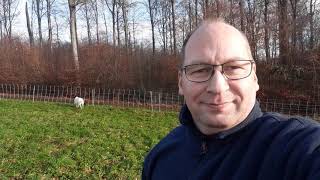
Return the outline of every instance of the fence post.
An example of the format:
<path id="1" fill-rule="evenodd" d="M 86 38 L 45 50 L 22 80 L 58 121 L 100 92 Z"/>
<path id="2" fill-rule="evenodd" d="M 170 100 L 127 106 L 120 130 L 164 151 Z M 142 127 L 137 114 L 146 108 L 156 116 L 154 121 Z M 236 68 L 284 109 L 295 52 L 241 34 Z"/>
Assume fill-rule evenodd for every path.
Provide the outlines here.
<path id="1" fill-rule="evenodd" d="M 12 84 L 13 88 L 13 98 L 16 99 L 16 97 L 15 86 L 16 85 Z"/>
<path id="2" fill-rule="evenodd" d="M 161 92 L 158 94 L 159 98 L 159 113 L 161 110 Z"/>
<path id="3" fill-rule="evenodd" d="M 138 90 L 139 92 L 137 103 L 138 109 L 141 101 L 140 100 L 140 94 L 141 96 L 140 90 Z"/>
<path id="4" fill-rule="evenodd" d="M 64 91 L 65 91 L 64 96 L 64 103 L 66 104 L 67 103 L 68 95 L 68 86 L 65 86 L 67 87 L 63 87 L 65 88 Z"/>
<path id="5" fill-rule="evenodd" d="M 20 98 L 19 93 L 19 85 L 16 84 L 17 88 L 17 99 L 19 99 Z"/>
<path id="6" fill-rule="evenodd" d="M 152 112 L 153 112 L 153 102 L 152 95 L 152 91 L 148 91 L 150 92 L 150 100 Z"/>
<path id="7" fill-rule="evenodd" d="M 92 91 L 92 104 L 94 107 L 95 101 L 94 103 L 95 99 L 95 88 L 93 88 Z"/>
<path id="8" fill-rule="evenodd" d="M 135 94 L 135 90 L 134 88 L 133 99 L 133 107 L 135 107 L 135 103 L 136 99 Z"/>
<path id="9" fill-rule="evenodd" d="M 35 93 L 35 86 L 33 86 L 33 101 L 34 103 Z"/>
<path id="10" fill-rule="evenodd" d="M 292 101 L 290 101 L 289 110 L 289 117 L 291 114 L 291 109 Z"/>
<path id="11" fill-rule="evenodd" d="M 40 85 L 38 83 L 36 93 L 36 98 L 38 102 L 39 100 L 39 93 Z"/>
<path id="12" fill-rule="evenodd" d="M 8 98 L 6 94 L 8 93 L 7 90 L 7 84 L 5 84 L 5 94 L 6 98 Z"/>
<path id="13" fill-rule="evenodd" d="M 120 99 L 120 89 L 118 89 L 117 98 L 117 104 L 119 107 Z"/>
<path id="14" fill-rule="evenodd" d="M 317 106 L 316 102 L 315 101 L 314 106 L 313 119 L 317 118 L 316 117 L 317 111 L 316 105 Z"/>
<path id="15" fill-rule="evenodd" d="M 100 103 L 100 94 L 101 96 L 100 91 L 100 86 L 98 90 L 97 101 L 98 106 Z"/>
<path id="16" fill-rule="evenodd" d="M 143 105 L 146 105 L 146 92 L 144 90 L 144 101 Z"/>
<path id="17" fill-rule="evenodd" d="M 105 104 L 105 88 L 103 88 L 103 95 L 102 100 L 103 102 L 101 103 Z M 109 95 L 109 91 L 108 89 L 108 93 Z M 109 98 L 109 96 L 107 97 Z M 107 100 L 109 101 L 109 99 Z"/>
<path id="18" fill-rule="evenodd" d="M 298 109 L 298 114 L 300 114 L 300 100 L 299 98 Z"/>
<path id="19" fill-rule="evenodd" d="M 12 98 L 11 91 L 11 86 L 12 85 L 8 84 L 9 88 L 9 94 L 8 92 L 9 96 L 9 100 L 10 99 Z"/>
<path id="20" fill-rule="evenodd" d="M 307 101 L 306 110 L 306 116 L 308 116 L 308 108 L 309 100 Z"/>
<path id="21" fill-rule="evenodd" d="M 125 89 L 123 89 L 122 94 L 122 104 L 124 108 L 125 106 Z"/>
<path id="22" fill-rule="evenodd" d="M 55 98 L 55 102 L 60 102 L 60 86 L 57 86 L 57 92 L 58 90 L 56 97 Z"/>
<path id="23" fill-rule="evenodd" d="M 112 105 L 114 105 L 114 89 L 112 90 Z M 109 99 L 109 93 L 108 93 L 108 99 Z M 111 95 L 111 92 L 110 92 L 110 95 Z M 110 90 L 110 89 L 109 89 Z M 109 92 L 109 91 L 108 92 Z M 110 104 L 111 104 L 111 103 Z"/>
<path id="24" fill-rule="evenodd" d="M 113 90 L 113 104 L 112 102 L 113 106 L 115 104 L 114 102 L 115 96 L 114 98 L 115 90 L 114 88 Z"/>
<path id="25" fill-rule="evenodd" d="M 168 108 L 168 101 L 167 103 L 168 99 L 168 93 L 166 93 L 165 104 L 165 109 L 167 112 Z"/>

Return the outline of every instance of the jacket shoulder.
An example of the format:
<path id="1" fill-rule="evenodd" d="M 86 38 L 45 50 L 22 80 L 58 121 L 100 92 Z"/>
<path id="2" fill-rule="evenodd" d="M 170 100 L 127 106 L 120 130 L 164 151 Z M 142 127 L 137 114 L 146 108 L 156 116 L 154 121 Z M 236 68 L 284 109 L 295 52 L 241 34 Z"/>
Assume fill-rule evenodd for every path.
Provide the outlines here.
<path id="1" fill-rule="evenodd" d="M 182 124 L 174 129 L 167 135 L 162 139 L 161 138 L 160 142 L 153 147 L 147 156 L 148 159 L 148 156 L 153 156 L 173 146 L 177 146 L 179 144 L 184 140 L 185 136 L 185 131 L 186 129 Z"/>
<path id="2" fill-rule="evenodd" d="M 279 123 L 290 124 L 294 123 L 295 124 L 299 124 L 301 128 L 302 127 L 320 127 L 320 123 L 312 119 L 304 117 L 298 116 L 288 116 L 286 115 L 273 112 L 266 112 L 268 113 L 264 113 L 264 114 L 261 118 L 261 119 L 271 121 L 275 123 Z"/>
<path id="3" fill-rule="evenodd" d="M 186 128 L 184 125 L 180 125 L 174 129 L 165 137 L 157 144 L 152 148 L 145 158 L 143 166 L 142 177 L 142 179 L 146 179 L 148 178 L 145 178 L 150 176 L 150 174 L 149 174 L 153 168 L 154 165 L 157 160 L 161 155 L 173 150 L 183 143 L 183 142 L 185 138 Z"/>

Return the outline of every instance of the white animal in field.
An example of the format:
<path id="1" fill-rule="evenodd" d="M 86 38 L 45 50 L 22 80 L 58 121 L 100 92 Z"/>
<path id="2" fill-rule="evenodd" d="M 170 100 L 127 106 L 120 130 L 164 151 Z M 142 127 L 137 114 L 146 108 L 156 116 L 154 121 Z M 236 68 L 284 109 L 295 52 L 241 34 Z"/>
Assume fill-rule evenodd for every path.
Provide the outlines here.
<path id="1" fill-rule="evenodd" d="M 84 99 L 80 97 L 75 97 L 74 102 L 75 106 L 78 108 L 82 109 L 84 106 Z"/>

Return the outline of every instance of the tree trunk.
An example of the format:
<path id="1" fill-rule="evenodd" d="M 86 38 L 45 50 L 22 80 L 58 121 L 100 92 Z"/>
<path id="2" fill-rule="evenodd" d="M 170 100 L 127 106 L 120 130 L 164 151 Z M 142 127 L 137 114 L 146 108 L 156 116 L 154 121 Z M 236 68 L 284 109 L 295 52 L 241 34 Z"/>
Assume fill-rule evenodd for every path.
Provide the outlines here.
<path id="1" fill-rule="evenodd" d="M 245 29 L 244 18 L 244 2 L 243 1 L 245 0 L 239 0 L 240 14 L 240 24 L 241 30 L 244 34 L 245 33 Z"/>
<path id="2" fill-rule="evenodd" d="M 203 19 L 205 19 L 209 17 L 209 4 L 208 0 L 203 0 Z"/>
<path id="3" fill-rule="evenodd" d="M 105 0 L 105 2 L 112 16 L 112 26 L 113 42 L 113 46 L 115 47 L 116 45 L 116 18 L 115 14 L 116 4 L 116 0 L 111 0 L 112 4 L 112 8 L 110 8 L 110 7 L 107 0 Z M 113 49 L 115 50 L 115 48 Z"/>
<path id="4" fill-rule="evenodd" d="M 108 44 L 108 30 L 107 23 L 105 15 L 105 13 L 103 13 L 104 22 L 105 30 L 105 34 L 106 38 L 105 36 L 106 40 L 106 44 Z"/>
<path id="5" fill-rule="evenodd" d="M 122 7 L 122 11 L 123 25 L 125 37 L 125 47 L 128 48 L 128 24 L 127 9 L 127 5 L 126 0 L 122 0 L 122 4 L 121 2 Z"/>
<path id="6" fill-rule="evenodd" d="M 46 0 L 47 4 L 47 13 L 48 29 L 48 46 L 51 51 L 52 45 L 52 31 L 51 16 L 51 2 L 50 0 Z"/>
<path id="7" fill-rule="evenodd" d="M 188 12 L 189 26 L 189 32 L 193 31 L 192 30 L 192 17 L 193 19 L 192 14 L 191 0 L 188 0 Z"/>
<path id="8" fill-rule="evenodd" d="M 92 3 L 94 3 L 93 6 L 95 19 L 96 31 L 96 41 L 99 45 L 100 42 L 99 29 L 99 20 L 98 5 L 98 1 L 96 0 Z"/>
<path id="9" fill-rule="evenodd" d="M 59 47 L 60 47 L 60 43 L 59 32 L 59 27 L 57 22 L 56 15 L 54 17 L 56 29 L 56 39 Z"/>
<path id="10" fill-rule="evenodd" d="M 220 4 L 220 0 L 216 0 L 216 11 L 217 15 L 215 15 L 219 18 L 221 14 Z"/>
<path id="11" fill-rule="evenodd" d="M 69 4 L 70 22 L 70 33 L 72 48 L 74 64 L 75 65 L 76 81 L 77 85 L 80 85 L 80 81 L 79 77 L 80 69 L 78 53 L 77 35 L 76 24 L 76 5 L 75 0 L 68 0 Z"/>
<path id="12" fill-rule="evenodd" d="M 33 33 L 30 23 L 30 19 L 28 11 L 28 6 L 26 1 L 25 7 L 26 19 L 27 23 L 27 27 L 28 31 L 29 39 L 30 46 L 33 46 L 34 44 L 34 40 Z"/>
<path id="13" fill-rule="evenodd" d="M 40 0 L 36 0 L 36 10 L 38 25 L 39 42 L 40 48 L 42 45 L 42 41 L 43 43 L 42 36 L 42 13 L 41 15 L 42 11 L 41 13 L 42 9 L 42 1 Z M 41 2 L 41 6 L 40 8 L 40 4 Z"/>
<path id="14" fill-rule="evenodd" d="M 153 57 L 155 54 L 155 37 L 154 22 L 154 2 L 151 3 L 151 0 L 148 0 L 148 4 L 150 19 L 151 28 L 152 32 L 152 47 Z"/>
<path id="15" fill-rule="evenodd" d="M 197 27 L 198 25 L 198 0 L 195 0 L 195 21 Z"/>
<path id="16" fill-rule="evenodd" d="M 85 3 L 84 6 L 85 17 L 87 29 L 87 33 L 88 43 L 91 44 L 92 44 L 91 33 L 90 17 L 88 13 L 89 11 L 87 3 Z"/>
<path id="17" fill-rule="evenodd" d="M 175 0 L 171 0 L 171 8 L 172 20 L 172 24 L 173 40 L 173 51 L 175 55 L 177 51 L 176 50 L 176 33 L 175 18 Z"/>
<path id="18" fill-rule="evenodd" d="M 233 11 L 234 7 L 234 3 L 233 0 L 230 0 L 230 10 L 229 8 L 230 12 L 229 10 L 230 14 L 230 24 L 234 26 L 234 15 Z"/>
<path id="19" fill-rule="evenodd" d="M 117 7 L 116 14 L 116 18 L 117 32 L 117 36 L 118 46 L 120 47 L 121 46 L 120 33 L 120 24 L 119 19 L 120 21 L 119 14 L 119 10 Z"/>
<path id="20" fill-rule="evenodd" d="M 297 6 L 298 0 L 290 0 L 291 7 L 292 13 L 292 39 L 293 47 L 291 51 L 291 52 L 295 52 L 296 51 L 297 33 L 296 18 L 297 20 Z"/>
<path id="21" fill-rule="evenodd" d="M 278 0 L 279 14 L 279 50 L 280 60 L 283 65 L 289 65 L 288 52 L 289 45 L 288 44 L 288 26 L 287 13 L 288 15 L 287 8 L 287 0 Z"/>
<path id="22" fill-rule="evenodd" d="M 315 4 L 316 0 L 310 0 L 309 15 L 310 33 L 309 44 L 309 48 L 312 49 L 314 48 L 314 19 L 313 21 L 315 9 Z"/>
<path id="23" fill-rule="evenodd" d="M 264 0 L 264 36 L 265 50 L 266 60 L 268 61 L 270 58 L 270 54 L 269 37 L 269 25 L 268 14 L 268 10 L 269 0 Z"/>

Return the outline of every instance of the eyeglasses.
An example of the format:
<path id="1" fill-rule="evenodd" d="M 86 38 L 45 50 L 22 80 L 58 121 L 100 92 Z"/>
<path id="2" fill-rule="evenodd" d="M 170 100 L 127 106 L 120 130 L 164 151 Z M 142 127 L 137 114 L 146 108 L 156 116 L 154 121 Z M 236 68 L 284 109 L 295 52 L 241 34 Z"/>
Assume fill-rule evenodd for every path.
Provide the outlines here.
<path id="1" fill-rule="evenodd" d="M 184 66 L 181 70 L 185 73 L 187 79 L 192 82 L 196 82 L 199 83 L 208 81 L 214 75 L 214 71 L 215 67 L 217 67 L 221 66 L 221 71 L 220 71 L 227 79 L 232 80 L 236 80 L 243 79 L 249 76 L 250 76 L 254 62 L 253 60 L 233 60 L 235 61 L 230 61 L 219 65 L 205 64 L 199 63 L 201 64 L 193 64 Z"/>

